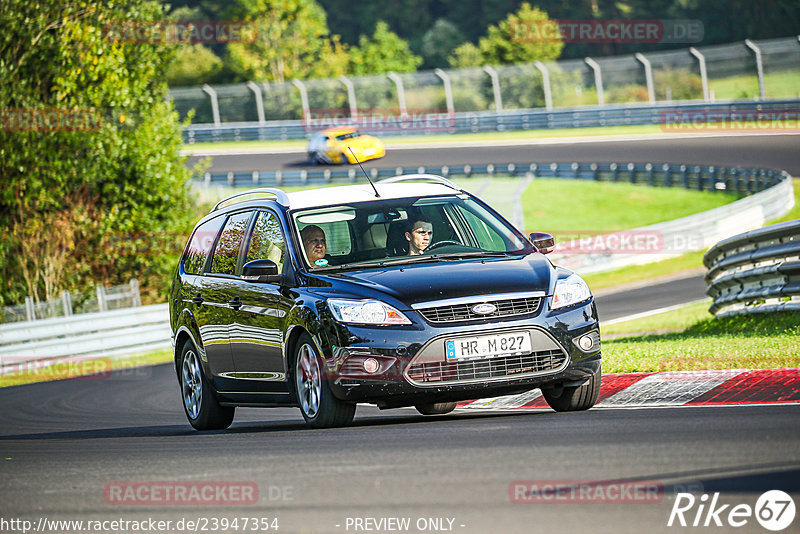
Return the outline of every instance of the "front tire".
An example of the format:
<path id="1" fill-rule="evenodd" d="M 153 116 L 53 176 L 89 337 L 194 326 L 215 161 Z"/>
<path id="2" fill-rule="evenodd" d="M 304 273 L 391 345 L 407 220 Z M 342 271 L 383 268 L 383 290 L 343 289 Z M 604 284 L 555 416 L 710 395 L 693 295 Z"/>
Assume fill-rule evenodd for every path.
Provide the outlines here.
<path id="1" fill-rule="evenodd" d="M 457 402 L 441 402 L 437 403 L 416 404 L 415 407 L 420 414 L 425 415 L 443 415 L 451 412 L 457 407 Z"/>
<path id="2" fill-rule="evenodd" d="M 355 403 L 349 403 L 341 401 L 334 396 L 325 375 L 323 363 L 310 336 L 305 333 L 299 337 L 295 351 L 294 382 L 296 395 L 303 417 L 307 424 L 313 428 L 326 428 L 347 426 L 352 422 L 356 409 Z"/>
<path id="3" fill-rule="evenodd" d="M 188 342 L 184 345 L 181 355 L 181 362 L 179 376 L 185 413 L 191 425 L 198 430 L 216 430 L 229 428 L 234 418 L 236 408 L 220 406 L 204 375 L 200 359 L 192 342 Z"/>
<path id="4" fill-rule="evenodd" d="M 591 376 L 588 382 L 578 386 L 549 388 L 543 388 L 542 391 L 544 397 L 549 406 L 557 412 L 578 411 L 586 410 L 592 407 L 597 401 L 599 394 L 601 382 L 601 371 L 599 367 Z"/>

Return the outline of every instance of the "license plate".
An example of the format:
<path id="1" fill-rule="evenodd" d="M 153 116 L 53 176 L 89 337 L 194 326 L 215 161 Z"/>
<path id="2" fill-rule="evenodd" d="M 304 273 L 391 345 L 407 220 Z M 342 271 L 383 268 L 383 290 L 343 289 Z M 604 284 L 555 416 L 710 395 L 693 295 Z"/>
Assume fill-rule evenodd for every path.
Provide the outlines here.
<path id="1" fill-rule="evenodd" d="M 529 331 L 488 335 L 445 340 L 445 351 L 447 360 L 453 360 L 479 358 L 485 358 L 502 355 L 526 354 L 531 352 L 531 343 Z"/>

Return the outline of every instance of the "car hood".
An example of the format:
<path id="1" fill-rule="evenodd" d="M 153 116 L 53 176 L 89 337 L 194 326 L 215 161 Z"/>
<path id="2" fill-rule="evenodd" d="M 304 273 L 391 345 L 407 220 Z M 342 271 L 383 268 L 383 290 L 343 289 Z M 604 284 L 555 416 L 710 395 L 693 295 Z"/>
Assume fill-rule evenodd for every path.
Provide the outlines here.
<path id="1" fill-rule="evenodd" d="M 536 253 L 527 256 L 462 260 L 449 260 L 431 264 L 418 264 L 394 266 L 355 272 L 337 273 L 319 276 L 319 280 L 336 293 L 349 293 L 379 298 L 373 291 L 387 294 L 408 306 L 421 302 L 470 296 L 535 291 L 542 291 L 549 294 L 554 270 L 549 261 L 540 254 Z"/>

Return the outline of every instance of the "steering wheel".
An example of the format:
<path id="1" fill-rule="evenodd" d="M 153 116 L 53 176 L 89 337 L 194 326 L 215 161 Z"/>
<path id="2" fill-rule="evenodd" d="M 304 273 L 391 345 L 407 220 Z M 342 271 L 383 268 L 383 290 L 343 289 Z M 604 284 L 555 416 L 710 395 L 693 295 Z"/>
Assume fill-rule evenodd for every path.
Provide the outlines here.
<path id="1" fill-rule="evenodd" d="M 426 254 L 429 251 L 448 245 L 455 245 L 464 246 L 459 242 L 451 240 L 444 240 L 430 245 L 425 249 Z"/>

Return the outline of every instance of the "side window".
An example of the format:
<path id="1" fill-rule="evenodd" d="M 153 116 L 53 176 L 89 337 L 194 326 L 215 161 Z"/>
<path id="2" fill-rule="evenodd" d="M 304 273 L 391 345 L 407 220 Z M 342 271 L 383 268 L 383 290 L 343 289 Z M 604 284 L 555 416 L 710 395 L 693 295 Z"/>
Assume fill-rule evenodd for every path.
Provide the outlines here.
<path id="1" fill-rule="evenodd" d="M 237 259 L 243 238 L 247 230 L 252 212 L 244 212 L 235 214 L 229 217 L 218 240 L 213 256 L 210 272 L 222 274 L 235 274 Z"/>
<path id="2" fill-rule="evenodd" d="M 189 274 L 200 274 L 204 266 L 224 220 L 224 217 L 217 217 L 208 221 L 197 227 L 190 240 L 183 262 L 184 271 Z"/>
<path id="3" fill-rule="evenodd" d="M 259 212 L 253 233 L 250 241 L 245 263 L 257 259 L 267 259 L 271 260 L 277 264 L 279 272 L 282 272 L 285 255 L 285 243 L 284 236 L 281 229 L 280 224 L 275 216 L 268 212 Z"/>

